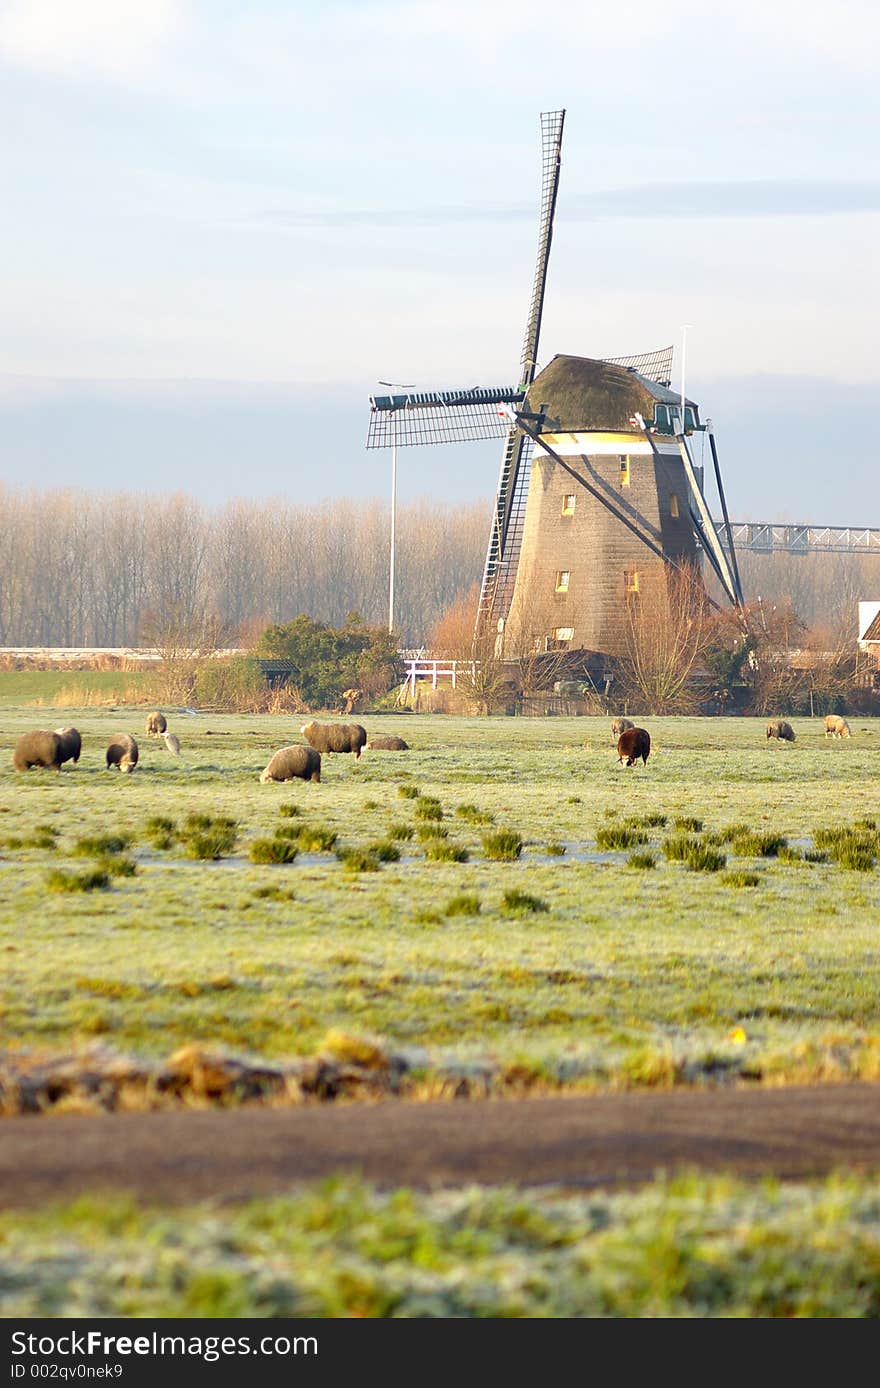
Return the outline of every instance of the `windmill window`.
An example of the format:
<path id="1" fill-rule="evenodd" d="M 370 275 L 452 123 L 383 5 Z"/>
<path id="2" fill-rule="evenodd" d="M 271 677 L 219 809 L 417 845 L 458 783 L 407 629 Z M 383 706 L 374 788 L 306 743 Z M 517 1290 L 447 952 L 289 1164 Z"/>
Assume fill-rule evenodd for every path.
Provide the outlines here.
<path id="1" fill-rule="evenodd" d="M 620 480 L 621 486 L 626 487 L 630 486 L 630 460 L 629 456 L 620 456 Z"/>
<path id="2" fill-rule="evenodd" d="M 570 576 L 570 571 L 557 571 L 556 575 L 555 592 L 567 592 L 569 588 Z"/>
<path id="3" fill-rule="evenodd" d="M 670 513 L 673 518 L 679 518 L 679 504 L 677 495 L 673 493 L 670 498 Z"/>
<path id="4" fill-rule="evenodd" d="M 562 515 L 569 515 L 573 514 L 575 510 L 576 498 L 576 494 L 564 494 L 562 502 Z"/>
<path id="5" fill-rule="evenodd" d="M 555 628 L 554 635 L 555 640 L 559 642 L 570 642 L 574 634 L 574 629 L 567 627 Z"/>
<path id="6" fill-rule="evenodd" d="M 638 593 L 639 589 L 639 577 L 638 570 L 632 567 L 629 567 L 624 570 L 624 584 L 626 593 Z"/>

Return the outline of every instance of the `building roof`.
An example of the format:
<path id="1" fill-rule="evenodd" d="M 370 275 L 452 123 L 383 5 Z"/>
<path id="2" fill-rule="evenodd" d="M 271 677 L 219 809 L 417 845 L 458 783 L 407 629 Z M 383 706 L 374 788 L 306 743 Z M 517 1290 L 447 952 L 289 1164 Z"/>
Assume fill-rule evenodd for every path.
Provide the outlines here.
<path id="1" fill-rule="evenodd" d="M 639 412 L 648 423 L 653 418 L 655 402 L 678 404 L 681 398 L 679 394 L 631 369 L 600 360 L 559 354 L 555 356 L 530 385 L 525 408 L 536 412 L 542 404 L 547 406 L 547 416 L 544 428 L 552 432 L 574 432 L 588 430 L 634 431 L 633 416 Z M 696 408 L 693 401 L 686 399 L 686 403 Z"/>

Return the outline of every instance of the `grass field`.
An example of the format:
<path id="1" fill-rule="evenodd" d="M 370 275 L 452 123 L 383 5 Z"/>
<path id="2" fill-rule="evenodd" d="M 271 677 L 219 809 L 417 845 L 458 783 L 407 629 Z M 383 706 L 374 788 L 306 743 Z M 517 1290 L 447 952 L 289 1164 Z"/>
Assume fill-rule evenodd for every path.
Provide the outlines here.
<path id="1" fill-rule="evenodd" d="M 875 815 L 880 822 L 880 724 L 851 718 L 852 740 L 825 741 L 821 720 L 794 720 L 796 744 L 767 742 L 762 719 L 646 719 L 655 747 L 646 768 L 618 767 L 608 719 L 467 719 L 438 716 L 363 718 L 368 731 L 406 736 L 411 752 L 325 757 L 322 784 L 260 785 L 258 776 L 275 748 L 301 739 L 293 718 L 167 714 L 183 745 L 179 760 L 143 733 L 143 712 L 65 708 L 46 718 L 29 706 L 0 707 L 0 1013 L 5 1049 L 22 1059 L 95 1046 L 157 1061 L 188 1042 L 278 1061 L 319 1052 L 331 1032 L 405 1056 L 411 1096 L 443 1094 L 464 1075 L 480 1091 L 822 1080 L 880 1076 L 880 988 Z M 877 1224 L 851 1212 L 871 1189 L 857 1183 L 844 1198 L 820 1184 L 782 1198 L 696 1182 L 671 1215 L 670 1190 L 600 1202 L 633 1260 L 612 1294 L 593 1284 L 588 1251 L 556 1240 L 542 1194 L 461 1195 L 513 1234 L 459 1237 L 453 1197 L 387 1198 L 342 1184 L 334 1232 L 355 1240 L 322 1290 L 310 1282 L 303 1295 L 316 1314 L 355 1314 L 362 1280 L 366 1314 L 877 1314 Z M 778 1236 L 786 1274 L 773 1297 L 756 1282 L 681 1298 L 671 1288 L 652 1302 L 643 1269 L 685 1230 L 704 1248 L 695 1209 L 717 1212 L 720 1243 L 701 1272 Z M 13 1308 L 62 1306 L 29 1314 L 72 1314 L 125 1304 L 121 1291 L 91 1302 L 89 1259 L 110 1260 L 110 1235 L 96 1214 L 73 1211 L 57 1237 L 22 1215 L 44 1269 L 68 1258 L 70 1278 L 28 1274 L 10 1293 Z M 233 1216 L 194 1210 L 188 1225 L 205 1281 L 183 1314 L 289 1314 L 243 1291 L 210 1243 Z M 412 1272 L 408 1242 L 397 1263 L 355 1229 L 394 1226 L 400 1210 L 408 1239 L 437 1241 L 443 1269 L 458 1259 L 475 1281 L 460 1309 L 446 1282 Z M 74 723 L 84 736 L 81 763 L 60 773 L 13 773 L 10 748 L 24 729 Z M 840 1253 L 822 1252 L 828 1291 L 819 1295 L 796 1247 L 819 1206 Z M 235 821 L 234 842 L 215 860 L 195 858 L 188 814 Z M 106 741 L 120 729 L 138 737 L 142 759 L 131 777 L 104 771 Z M 516 1293 L 504 1311 L 491 1284 L 510 1261 L 553 1293 Z M 312 829 L 290 863 L 251 861 L 253 843 Z M 146 1270 L 130 1301 L 145 1314 L 168 1314 L 169 1300 Z M 308 1264 L 315 1251 L 303 1234 L 282 1283 L 297 1301 L 297 1258 Z M 523 846 L 507 860 L 490 857 L 484 836 L 502 831 Z M 143 1267 L 162 1264 L 161 1215 L 153 1215 Z M 253 1220 L 299 1222 L 315 1194 L 294 1210 L 266 1206 Z M 107 885 L 89 890 L 50 890 L 95 871 L 106 872 Z M 523 1225 L 543 1230 L 523 1253 L 509 1211 L 522 1208 Z M 856 858 L 838 854 L 832 832 L 855 825 Z M 142 1237 L 132 1213 L 119 1216 L 115 1244 Z M 573 1258 L 584 1310 L 565 1310 Z M 571 1206 L 572 1228 L 592 1218 L 593 1199 Z M 825 842 L 834 856 L 823 862 L 803 857 Z M 667 846 L 686 837 L 693 866 Z M 352 1275 L 343 1296 L 333 1280 L 344 1266 Z M 845 1307 L 835 1290 L 849 1278 L 854 1285 Z M 862 1220 L 860 1242 L 845 1234 L 851 1219 Z M 2 1249 L 19 1246 L 7 1220 Z M 123 839 L 115 854 L 96 840 Z"/>

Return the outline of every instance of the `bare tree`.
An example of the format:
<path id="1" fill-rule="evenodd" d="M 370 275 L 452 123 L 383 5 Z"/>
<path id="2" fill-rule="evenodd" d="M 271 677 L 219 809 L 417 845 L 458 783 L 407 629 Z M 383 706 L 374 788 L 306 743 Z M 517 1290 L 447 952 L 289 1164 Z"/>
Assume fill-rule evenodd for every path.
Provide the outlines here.
<path id="1" fill-rule="evenodd" d="M 682 713 L 691 711 L 697 703 L 693 677 L 698 670 L 708 628 L 710 609 L 702 580 L 697 570 L 657 564 L 640 575 L 639 590 L 627 596 L 624 628 L 626 652 L 621 661 L 621 678 L 626 694 L 652 714 Z"/>
<path id="2" fill-rule="evenodd" d="M 465 595 L 457 600 L 438 621 L 431 634 L 429 645 L 432 656 L 456 661 L 456 686 L 467 698 L 476 713 L 485 716 L 503 706 L 510 695 L 512 683 L 504 663 L 501 640 L 495 632 L 488 631 L 475 635 L 475 622 L 480 593 L 479 585 L 474 584 Z"/>

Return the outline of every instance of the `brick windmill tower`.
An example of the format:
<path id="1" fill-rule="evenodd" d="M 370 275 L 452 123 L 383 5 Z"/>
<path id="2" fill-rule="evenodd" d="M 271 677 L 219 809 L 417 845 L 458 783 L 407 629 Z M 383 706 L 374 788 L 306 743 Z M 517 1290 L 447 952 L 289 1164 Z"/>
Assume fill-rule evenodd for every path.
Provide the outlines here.
<path id="1" fill-rule="evenodd" d="M 477 633 L 496 633 L 499 652 L 526 639 L 545 651 L 565 649 L 613 656 L 623 652 L 625 613 L 650 573 L 653 583 L 710 564 L 726 601 L 740 608 L 742 594 L 713 433 L 700 419 L 697 404 L 671 389 L 672 349 L 613 360 L 557 354 L 538 372 L 538 346 L 559 179 L 564 110 L 542 114 L 542 190 L 538 256 L 517 385 L 372 396 L 367 448 L 435 444 L 504 437 L 504 449 L 476 620 Z M 708 433 L 727 542 L 723 543 L 704 496 L 702 470 L 694 462 L 689 439 L 703 429 Z"/>

